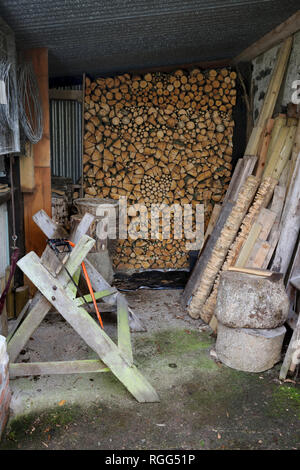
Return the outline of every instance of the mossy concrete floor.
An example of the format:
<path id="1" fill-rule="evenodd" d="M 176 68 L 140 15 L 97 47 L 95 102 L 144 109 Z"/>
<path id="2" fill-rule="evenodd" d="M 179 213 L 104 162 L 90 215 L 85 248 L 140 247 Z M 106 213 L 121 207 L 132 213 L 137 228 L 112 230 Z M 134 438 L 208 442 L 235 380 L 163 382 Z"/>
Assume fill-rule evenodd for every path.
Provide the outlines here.
<path id="1" fill-rule="evenodd" d="M 185 318 L 180 303 L 180 291 L 163 290 L 159 291 L 141 290 L 128 295 L 130 304 L 147 326 L 148 332 L 132 334 L 135 363 L 156 389 L 160 397 L 160 403 L 138 404 L 111 373 L 79 375 L 20 378 L 10 381 L 13 393 L 11 418 L 1 442 L 0 449 L 160 449 L 299 449 L 300 437 L 300 393 L 297 384 L 290 382 L 281 384 L 278 379 L 280 365 L 265 373 L 253 374 L 236 371 L 214 361 L 209 354 L 214 345 L 214 338 L 197 322 Z M 93 357 L 93 354 L 67 325 L 53 314 L 35 333 L 19 360 L 49 360 Z M 106 317 L 106 329 L 115 337 L 115 326 L 112 320 Z"/>

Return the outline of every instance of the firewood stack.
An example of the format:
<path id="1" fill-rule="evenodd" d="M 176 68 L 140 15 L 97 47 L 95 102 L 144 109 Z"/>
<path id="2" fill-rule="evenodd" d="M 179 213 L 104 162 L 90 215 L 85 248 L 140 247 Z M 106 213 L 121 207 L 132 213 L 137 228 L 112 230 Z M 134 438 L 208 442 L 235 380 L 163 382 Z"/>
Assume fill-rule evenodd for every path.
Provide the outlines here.
<path id="1" fill-rule="evenodd" d="M 236 73 L 225 68 L 220 70 L 211 69 L 205 72 L 195 69 L 190 72 L 179 70 L 173 73 L 148 73 L 143 76 L 125 74 L 111 78 L 86 79 L 84 152 L 83 161 L 84 189 L 85 197 L 106 197 L 117 199 L 121 196 L 127 196 L 128 204 L 141 203 L 150 209 L 151 204 L 205 204 L 205 223 L 207 224 L 215 203 L 220 203 L 228 187 L 231 175 L 232 141 L 234 122 L 232 118 L 232 110 L 236 102 Z M 115 261 L 115 269 L 182 268 L 189 264 L 184 240 L 134 240 L 120 241 Z"/>

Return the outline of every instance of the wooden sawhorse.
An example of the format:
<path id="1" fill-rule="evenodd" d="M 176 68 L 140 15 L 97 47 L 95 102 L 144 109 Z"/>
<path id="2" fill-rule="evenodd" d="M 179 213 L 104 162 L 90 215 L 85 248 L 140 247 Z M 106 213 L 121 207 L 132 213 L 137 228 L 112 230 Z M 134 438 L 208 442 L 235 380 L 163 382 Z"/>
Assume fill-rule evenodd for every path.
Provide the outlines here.
<path id="1" fill-rule="evenodd" d="M 99 290 L 96 294 L 96 298 L 104 297 L 117 304 L 118 328 L 118 344 L 116 345 L 82 306 L 84 299 L 80 297 L 76 298 L 76 289 L 51 248 L 47 246 L 41 258 L 33 252 L 28 253 L 18 262 L 18 266 L 37 288 L 38 291 L 31 303 L 29 312 L 17 329 L 8 339 L 7 347 L 10 360 L 10 377 L 33 375 L 103 372 L 110 371 L 117 377 L 134 397 L 140 402 L 154 402 L 159 401 L 158 395 L 154 389 L 134 365 L 131 345 L 129 324 L 130 318 L 135 328 L 139 327 L 139 321 L 132 311 L 129 311 L 126 299 L 118 292 L 110 286 L 90 263 L 85 260 L 87 254 L 96 242 L 85 234 L 94 218 L 87 213 L 73 234 L 69 237 L 76 245 L 65 263 L 66 268 L 77 282 L 79 278 L 81 263 L 84 259 L 94 289 Z M 30 337 L 43 320 L 52 307 L 60 314 L 98 355 L 100 359 L 92 360 L 67 361 L 32 363 L 15 363 L 16 358 L 27 343 Z M 44 232 L 48 238 L 65 238 L 69 236 L 42 211 L 34 216 L 35 221 Z M 90 301 L 88 295 L 85 300 Z"/>

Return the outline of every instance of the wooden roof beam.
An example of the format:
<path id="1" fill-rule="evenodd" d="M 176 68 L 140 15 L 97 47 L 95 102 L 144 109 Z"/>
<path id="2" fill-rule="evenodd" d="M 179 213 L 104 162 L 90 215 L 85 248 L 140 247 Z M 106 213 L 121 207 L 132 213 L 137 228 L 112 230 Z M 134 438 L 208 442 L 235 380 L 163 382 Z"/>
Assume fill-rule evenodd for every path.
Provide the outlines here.
<path id="1" fill-rule="evenodd" d="M 297 32 L 300 28 L 300 9 L 297 12 L 264 36 L 260 39 L 248 47 L 232 60 L 232 63 L 235 64 L 242 62 L 248 62 L 252 60 L 259 55 L 270 49 L 290 36 Z"/>

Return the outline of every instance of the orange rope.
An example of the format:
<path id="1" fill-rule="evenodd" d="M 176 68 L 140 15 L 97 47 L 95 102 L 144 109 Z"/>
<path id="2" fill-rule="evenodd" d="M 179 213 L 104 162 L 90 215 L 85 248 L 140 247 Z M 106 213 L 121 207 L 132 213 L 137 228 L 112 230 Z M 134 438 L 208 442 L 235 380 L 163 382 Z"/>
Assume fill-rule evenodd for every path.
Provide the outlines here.
<path id="1" fill-rule="evenodd" d="M 96 313 L 100 324 L 103 330 L 104 328 L 102 320 L 97 304 L 92 287 L 89 276 L 88 275 L 84 262 L 81 263 L 83 271 L 89 290 L 90 294 L 92 298 Z M 68 243 L 73 247 L 75 247 L 75 244 L 72 242 L 68 240 Z"/>

